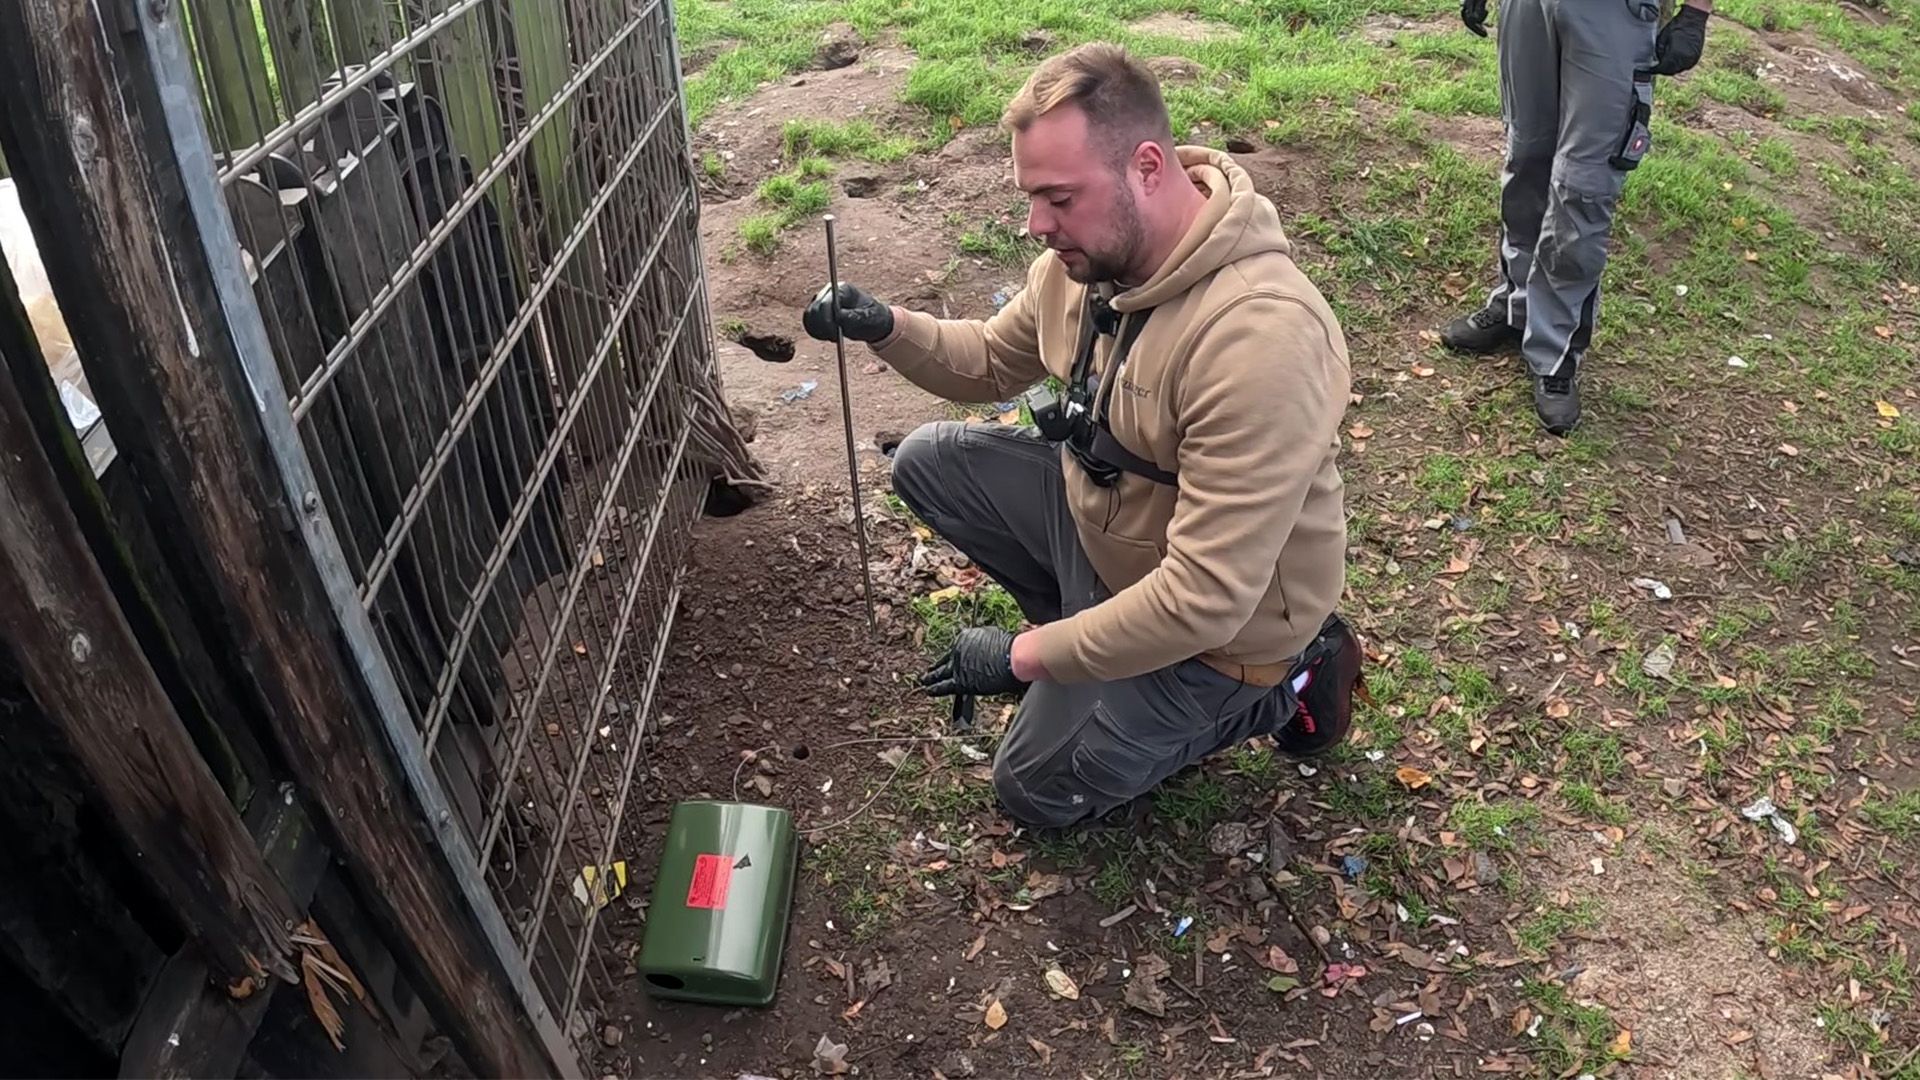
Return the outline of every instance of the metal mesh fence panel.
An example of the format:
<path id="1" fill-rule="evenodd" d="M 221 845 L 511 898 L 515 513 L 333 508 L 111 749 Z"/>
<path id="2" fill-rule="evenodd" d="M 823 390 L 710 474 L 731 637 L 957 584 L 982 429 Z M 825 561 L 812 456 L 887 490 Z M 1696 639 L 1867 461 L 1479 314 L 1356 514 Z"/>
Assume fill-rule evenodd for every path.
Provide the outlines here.
<path id="1" fill-rule="evenodd" d="M 613 979 L 596 928 L 624 811 L 632 798 L 692 521 L 705 494 L 715 380 L 697 225 L 698 208 L 669 4 L 651 0 L 200 0 L 188 6 L 188 39 L 225 196 L 294 422 L 359 601 L 435 774 L 545 1001 L 563 1023 Z"/>

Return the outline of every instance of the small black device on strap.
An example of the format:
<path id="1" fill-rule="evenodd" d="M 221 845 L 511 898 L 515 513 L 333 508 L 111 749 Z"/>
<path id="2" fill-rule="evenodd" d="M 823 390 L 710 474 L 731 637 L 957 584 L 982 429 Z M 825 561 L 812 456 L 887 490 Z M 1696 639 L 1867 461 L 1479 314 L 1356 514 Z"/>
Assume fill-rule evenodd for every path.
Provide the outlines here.
<path id="1" fill-rule="evenodd" d="M 1043 386 L 1027 393 L 1027 400 L 1041 434 L 1051 441 L 1064 444 L 1089 476 L 1099 486 L 1111 486 L 1124 471 L 1167 485 L 1177 484 L 1177 475 L 1129 451 L 1112 433 L 1105 408 L 1124 361 L 1152 314 L 1152 308 L 1132 313 L 1116 313 L 1104 295 L 1089 291 L 1075 359 L 1070 371 L 1064 399 Z M 1098 335 L 1116 335 L 1107 371 L 1096 393 L 1091 386 L 1091 367 Z"/>

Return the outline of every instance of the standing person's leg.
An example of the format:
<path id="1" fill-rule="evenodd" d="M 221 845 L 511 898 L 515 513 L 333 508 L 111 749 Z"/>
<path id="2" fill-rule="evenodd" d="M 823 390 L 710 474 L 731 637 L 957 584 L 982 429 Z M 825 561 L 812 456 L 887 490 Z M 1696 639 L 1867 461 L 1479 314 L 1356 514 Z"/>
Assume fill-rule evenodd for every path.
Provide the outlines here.
<path id="1" fill-rule="evenodd" d="M 1526 323 L 1527 300 L 1526 287 L 1548 202 L 1548 191 L 1560 119 L 1558 41 L 1547 0 L 1501 0 L 1495 30 L 1500 80 L 1500 98 L 1507 145 L 1500 181 L 1499 279 L 1482 309 L 1457 319 L 1442 332 L 1446 345 L 1466 351 L 1484 353 L 1518 346 Z"/>
<path id="2" fill-rule="evenodd" d="M 1652 65 L 1659 18 L 1658 0 L 1553 0 L 1560 42 L 1560 133 L 1554 156 L 1547 212 L 1527 284 L 1528 314 L 1522 350 L 1536 383 L 1536 402 L 1543 424 L 1560 434 L 1578 419 L 1578 400 L 1573 378 L 1592 336 L 1612 220 L 1627 172 L 1648 149 L 1646 118 L 1652 103 L 1651 81 L 1636 81 L 1635 72 Z"/>

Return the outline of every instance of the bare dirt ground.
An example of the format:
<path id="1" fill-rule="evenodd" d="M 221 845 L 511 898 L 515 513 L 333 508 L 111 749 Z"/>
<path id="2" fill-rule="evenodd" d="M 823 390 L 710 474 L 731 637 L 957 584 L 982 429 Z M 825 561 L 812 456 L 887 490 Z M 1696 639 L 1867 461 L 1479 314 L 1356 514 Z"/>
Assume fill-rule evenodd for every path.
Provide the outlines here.
<path id="1" fill-rule="evenodd" d="M 869 119 L 881 130 L 924 129 L 926 116 L 901 102 L 915 56 L 884 38 L 848 67 L 792 73 L 707 116 L 697 136 L 714 169 L 703 222 L 716 322 L 783 363 L 722 343 L 728 397 L 757 420 L 756 450 L 780 487 L 744 515 L 700 523 L 648 769 L 655 796 L 627 832 L 637 879 L 615 912 L 614 938 L 634 950 L 668 808 L 682 797 L 744 798 L 793 808 L 805 839 L 778 1002 L 766 1011 L 662 1004 L 634 989 L 604 1007 L 606 1072 L 634 1076 L 1324 1076 L 1913 1077 L 1919 1036 L 1907 956 L 1919 927 L 1913 826 L 1920 622 L 1878 515 L 1914 472 L 1822 371 L 1826 347 L 1783 357 L 1775 341 L 1827 338 L 1835 315 L 1796 291 L 1736 313 L 1687 309 L 1685 283 L 1702 272 L 1659 221 L 1671 179 L 1639 178 L 1656 210 L 1630 212 L 1618 259 L 1633 276 L 1612 298 L 1678 321 L 1613 328 L 1594 350 L 1587 435 L 1567 443 L 1538 436 L 1510 367 L 1440 354 L 1430 328 L 1478 295 L 1479 277 L 1396 262 L 1422 245 L 1420 214 L 1447 210 L 1424 179 L 1406 196 L 1378 194 L 1389 175 L 1437 173 L 1442 149 L 1490 177 L 1502 141 L 1497 118 L 1421 116 L 1410 131 L 1384 113 L 1338 149 L 1257 141 L 1239 157 L 1290 224 L 1302 264 L 1348 317 L 1357 391 L 1343 464 L 1352 516 L 1350 613 L 1368 639 L 1378 700 L 1347 753 L 1305 768 L 1256 745 L 1215 759 L 1160 792 L 1150 819 L 1043 837 L 1016 830 L 994 808 L 987 761 L 1006 710 L 983 707 L 979 737 L 960 737 L 910 686 L 942 632 L 994 613 L 978 571 L 888 504 L 880 434 L 993 409 L 932 400 L 857 347 L 847 353 L 882 618 L 877 638 L 864 630 L 832 349 L 802 335 L 797 314 L 826 277 L 817 216 L 783 233 L 770 256 L 741 246 L 761 183 L 793 167 L 781 131 L 789 119 Z M 960 318 L 984 316 L 1021 281 L 1019 262 L 966 248 L 962 235 L 1018 211 L 1002 142 L 971 127 L 942 144 L 888 163 L 842 160 L 830 178 L 844 276 L 895 302 Z M 1887 247 L 1815 173 L 1856 168 L 1832 140 L 1831 121 L 1898 116 L 1896 95 L 1811 34 L 1715 26 L 1784 102 L 1675 96 L 1674 116 L 1755 167 L 1754 184 L 1833 250 L 1866 256 Z M 1672 326 L 1737 320 L 1740 351 L 1780 381 L 1742 385 L 1719 337 L 1682 373 L 1637 362 Z M 1912 342 L 1920 292 L 1889 276 L 1865 333 Z M 1375 17 L 1357 32 L 1381 48 L 1405 48 L 1446 23 Z M 1227 40 L 1227 25 L 1163 12 L 1139 32 L 1200 43 Z M 1414 232 L 1370 242 L 1382 198 L 1417 220 Z M 1740 812 L 1768 794 L 1797 835 L 1784 844 L 1772 819 Z M 1166 56 L 1162 77 L 1204 82 L 1202 65 Z M 1898 161 L 1916 156 L 1912 139 L 1867 137 Z M 1798 164 L 1763 174 L 1763 143 Z"/>

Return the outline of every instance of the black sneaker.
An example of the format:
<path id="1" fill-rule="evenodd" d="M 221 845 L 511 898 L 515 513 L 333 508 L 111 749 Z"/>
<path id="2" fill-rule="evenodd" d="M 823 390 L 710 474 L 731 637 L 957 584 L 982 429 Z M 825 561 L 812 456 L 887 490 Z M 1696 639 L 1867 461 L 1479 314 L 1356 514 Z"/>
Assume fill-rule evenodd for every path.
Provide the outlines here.
<path id="1" fill-rule="evenodd" d="M 1363 653 L 1359 639 L 1337 614 L 1328 617 L 1314 641 L 1304 650 L 1289 677 L 1296 687 L 1297 705 L 1293 716 L 1273 735 L 1281 752 L 1301 758 L 1323 754 L 1345 740 L 1350 730 L 1354 696 L 1367 697 L 1362 671 Z"/>
<path id="2" fill-rule="evenodd" d="M 1441 332 L 1441 340 L 1447 347 L 1459 351 L 1484 355 L 1520 347 L 1522 332 L 1508 324 L 1504 311 L 1499 306 L 1489 305 L 1451 321 Z"/>
<path id="3" fill-rule="evenodd" d="M 1537 415 L 1545 431 L 1556 436 L 1565 436 L 1576 426 L 1580 418 L 1580 404 L 1577 385 L 1578 361 L 1570 356 L 1553 375 L 1533 375 L 1533 391 Z"/>

